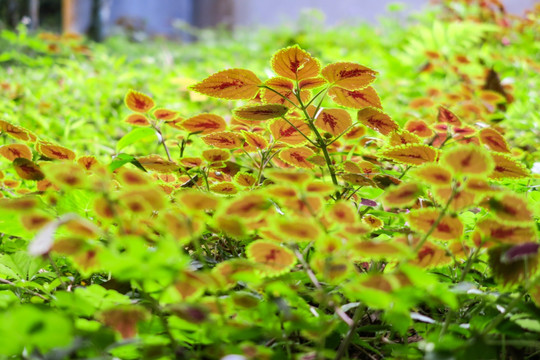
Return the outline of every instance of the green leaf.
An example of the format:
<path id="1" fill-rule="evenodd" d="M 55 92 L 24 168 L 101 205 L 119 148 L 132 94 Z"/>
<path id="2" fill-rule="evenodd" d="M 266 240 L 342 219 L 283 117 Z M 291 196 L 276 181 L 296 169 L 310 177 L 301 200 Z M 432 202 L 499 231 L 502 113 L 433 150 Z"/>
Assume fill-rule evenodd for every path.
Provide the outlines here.
<path id="1" fill-rule="evenodd" d="M 129 132 L 121 138 L 118 142 L 116 146 L 116 151 L 118 152 L 126 147 L 135 143 L 152 137 L 156 138 L 156 131 L 152 128 L 145 127 L 141 128 L 137 128 Z"/>
<path id="2" fill-rule="evenodd" d="M 131 163 L 142 171 L 147 172 L 147 171 L 140 163 L 136 158 L 130 155 L 123 153 L 117 155 L 109 165 L 109 169 L 110 171 L 114 171 L 119 168 L 128 163 Z"/>
<path id="3" fill-rule="evenodd" d="M 46 262 L 41 258 L 34 258 L 25 251 L 20 251 L 13 254 L 0 254 L 0 275 L 19 280 L 32 280 L 33 276 L 35 275 L 45 266 Z"/>

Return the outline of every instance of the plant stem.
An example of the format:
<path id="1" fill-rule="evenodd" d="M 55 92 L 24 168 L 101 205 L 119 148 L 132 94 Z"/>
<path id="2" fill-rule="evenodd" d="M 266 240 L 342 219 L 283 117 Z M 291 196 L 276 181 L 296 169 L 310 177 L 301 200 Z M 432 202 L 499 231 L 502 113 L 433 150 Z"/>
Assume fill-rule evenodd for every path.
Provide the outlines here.
<path id="1" fill-rule="evenodd" d="M 6 284 L 21 290 L 30 294 L 38 297 L 45 301 L 49 301 L 49 299 L 42 295 L 32 290 L 28 289 L 24 287 L 20 287 L 18 286 L 14 283 L 6 279 L 0 278 L 0 283 Z"/>
<path id="2" fill-rule="evenodd" d="M 348 348 L 350 342 L 355 332 L 357 326 L 363 315 L 366 307 L 362 305 L 358 305 L 353 315 L 352 324 L 349 328 L 348 333 L 342 341 L 339 347 L 336 355 L 334 360 L 340 360 L 344 355 Z"/>

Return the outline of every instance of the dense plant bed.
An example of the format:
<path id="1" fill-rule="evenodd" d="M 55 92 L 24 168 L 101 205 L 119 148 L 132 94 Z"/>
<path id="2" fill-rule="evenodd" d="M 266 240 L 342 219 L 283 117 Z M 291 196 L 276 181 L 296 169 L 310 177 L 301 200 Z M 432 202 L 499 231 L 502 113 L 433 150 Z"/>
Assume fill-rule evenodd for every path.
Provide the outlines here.
<path id="1" fill-rule="evenodd" d="M 371 34 L 363 48 L 341 54 L 341 48 L 352 47 L 339 28 L 325 32 L 309 28 L 310 33 L 274 34 L 277 43 L 292 42 L 279 50 L 259 39 L 253 53 L 237 53 L 245 46 L 226 38 L 218 48 L 211 37 L 179 50 L 172 44 L 147 45 L 157 53 L 166 45 L 166 57 L 138 58 L 141 50 L 123 42 L 125 57 L 99 45 L 87 44 L 79 37 L 4 32 L 0 41 L 11 49 L 0 55 L 1 132 L 0 163 L 0 354 L 6 358 L 49 359 L 382 359 L 533 359 L 540 352 L 540 286 L 538 228 L 539 119 L 538 34 L 530 29 L 539 26 L 538 8 L 524 18 L 510 17 L 493 0 L 470 6 L 465 2 L 442 2 L 443 16 L 426 13 L 408 30 L 387 29 L 387 36 L 376 37 L 373 29 L 356 28 L 357 33 Z"/>

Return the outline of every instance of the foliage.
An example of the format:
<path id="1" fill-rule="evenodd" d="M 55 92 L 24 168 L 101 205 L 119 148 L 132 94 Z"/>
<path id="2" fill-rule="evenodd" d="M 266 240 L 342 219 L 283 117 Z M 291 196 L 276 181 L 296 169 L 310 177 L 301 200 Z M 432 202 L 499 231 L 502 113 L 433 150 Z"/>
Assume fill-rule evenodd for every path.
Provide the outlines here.
<path id="1" fill-rule="evenodd" d="M 8 358 L 54 359 L 73 358 L 214 359 L 237 353 L 248 359 L 394 358 L 399 359 L 478 359 L 534 357 L 538 350 L 540 288 L 538 228 L 538 89 L 538 34 L 529 30 L 540 21 L 539 8 L 522 18 L 510 17 L 491 0 L 478 5 L 445 1 L 438 5 L 452 16 L 437 18 L 427 12 L 417 25 L 377 37 L 371 28 L 356 28 L 352 36 L 342 28 L 323 33 L 310 29 L 294 33 L 273 56 L 269 44 L 258 40 L 248 52 L 233 38 L 217 48 L 213 38 L 186 47 L 163 67 L 151 58 L 129 59 L 77 37 L 2 32 L 2 42 L 14 46 L 0 56 L 7 81 L 2 82 L 0 232 L 0 354 Z M 365 43 L 343 55 L 359 33 Z"/>

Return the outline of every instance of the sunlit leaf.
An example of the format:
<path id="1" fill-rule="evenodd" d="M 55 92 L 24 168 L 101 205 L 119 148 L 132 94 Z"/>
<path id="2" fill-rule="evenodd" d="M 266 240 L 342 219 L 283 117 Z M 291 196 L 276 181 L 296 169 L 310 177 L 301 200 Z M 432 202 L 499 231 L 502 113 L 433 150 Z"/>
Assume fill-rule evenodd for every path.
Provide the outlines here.
<path id="1" fill-rule="evenodd" d="M 437 119 L 439 123 L 446 123 L 455 126 L 461 126 L 461 121 L 453 112 L 446 108 L 440 105 Z"/>
<path id="2" fill-rule="evenodd" d="M 363 126 L 354 126 L 342 137 L 347 140 L 351 140 L 360 138 L 366 134 L 366 128 Z"/>
<path id="3" fill-rule="evenodd" d="M 146 113 L 152 109 L 155 105 L 154 101 L 148 96 L 138 91 L 130 90 L 125 97 L 125 103 L 127 107 L 131 110 L 135 112 L 142 113 Z"/>
<path id="4" fill-rule="evenodd" d="M 354 207 L 349 202 L 339 201 L 331 206 L 328 212 L 329 217 L 333 220 L 339 223 L 344 224 L 354 224 L 357 219 L 356 211 Z"/>
<path id="5" fill-rule="evenodd" d="M 461 145 L 447 151 L 442 155 L 441 160 L 445 164 L 456 174 L 479 176 L 491 172 L 493 168 L 493 164 L 488 153 L 480 147 L 472 145 Z"/>
<path id="6" fill-rule="evenodd" d="M 25 158 L 16 158 L 13 162 L 13 166 L 15 170 L 19 177 L 25 180 L 29 180 L 38 181 L 44 179 L 45 175 L 37 164 Z"/>
<path id="7" fill-rule="evenodd" d="M 533 217 L 533 213 L 529 206 L 526 199 L 514 193 L 507 192 L 502 194 L 497 194 L 489 198 L 481 204 L 486 206 L 501 220 L 511 223 L 522 223 L 531 221 Z"/>
<path id="8" fill-rule="evenodd" d="M 352 125 L 352 121 L 351 117 L 347 111 L 342 109 L 323 109 L 317 116 L 315 121 L 315 125 L 321 130 L 325 131 L 335 136 L 337 136 L 341 134 L 345 131 Z"/>
<path id="9" fill-rule="evenodd" d="M 395 122 L 386 114 L 375 108 L 369 107 L 358 111 L 357 117 L 359 122 L 370 128 L 384 135 L 387 135 L 398 130 L 400 126 Z"/>
<path id="10" fill-rule="evenodd" d="M 12 124 L 3 120 L 0 120 L 0 133 L 4 133 L 13 138 L 24 141 L 29 142 L 35 142 L 37 138 L 32 132 L 20 126 Z"/>
<path id="11" fill-rule="evenodd" d="M 366 87 L 375 80 L 377 72 L 364 66 L 358 64 L 347 62 L 338 62 L 336 63 L 330 64 L 324 67 L 321 72 L 322 76 L 331 84 L 349 90 L 353 90 L 362 89 Z"/>
<path id="12" fill-rule="evenodd" d="M 234 115 L 240 119 L 251 120 L 267 120 L 281 117 L 286 114 L 289 110 L 287 106 L 282 105 L 278 104 L 266 104 L 264 105 L 247 105 L 233 110 Z"/>
<path id="13" fill-rule="evenodd" d="M 272 122 L 269 127 L 271 133 L 275 140 L 291 145 L 299 145 L 304 143 L 308 140 L 301 134 L 303 134 L 308 137 L 312 133 L 308 125 L 301 119 L 292 118 L 287 121 L 281 119 L 277 119 Z"/>
<path id="14" fill-rule="evenodd" d="M 165 173 L 172 172 L 178 170 L 179 166 L 174 162 L 163 159 L 161 156 L 153 154 L 155 155 L 149 155 L 137 158 L 136 160 L 146 169 L 155 171 L 161 173 Z"/>
<path id="15" fill-rule="evenodd" d="M 315 154 L 310 148 L 304 147 L 299 147 L 297 148 L 290 148 L 282 150 L 279 154 L 280 159 L 291 165 L 295 167 L 311 169 L 315 166 L 307 159 Z"/>
<path id="16" fill-rule="evenodd" d="M 211 163 L 214 162 L 220 162 L 227 161 L 230 157 L 230 153 L 227 151 L 220 149 L 210 149 L 208 150 L 204 150 L 202 153 L 203 158 L 209 162 Z"/>
<path id="17" fill-rule="evenodd" d="M 422 120 L 418 119 L 408 120 L 404 127 L 406 130 L 418 136 L 423 138 L 430 137 L 433 135 L 433 130 L 431 130 L 427 123 Z"/>
<path id="18" fill-rule="evenodd" d="M 422 142 L 422 140 L 416 135 L 407 131 L 408 130 L 403 130 L 399 131 L 394 131 L 390 133 L 389 140 L 388 142 L 390 146 L 396 146 L 410 144 L 418 144 Z"/>
<path id="19" fill-rule="evenodd" d="M 270 204 L 266 198 L 260 194 L 251 193 L 233 200 L 225 209 L 225 213 L 228 215 L 234 215 L 239 217 L 243 219 L 250 218 L 255 218 L 263 214 L 265 210 L 269 208 Z"/>
<path id="20" fill-rule="evenodd" d="M 334 87 L 329 90 L 328 94 L 332 99 L 336 103 L 343 106 L 355 109 L 362 109 L 367 107 L 382 108 L 381 102 L 375 90 L 371 87 L 366 87 L 365 89 L 357 90 L 350 91 L 339 87 Z"/>
<path id="21" fill-rule="evenodd" d="M 313 177 L 310 173 L 302 171 L 285 169 L 269 169 L 265 171 L 265 175 L 269 178 L 278 182 L 284 182 L 299 185 L 305 183 Z"/>
<path id="22" fill-rule="evenodd" d="M 146 127 L 151 125 L 149 119 L 145 116 L 141 114 L 137 113 L 134 113 L 129 115 L 123 120 L 127 123 L 134 126 Z"/>
<path id="23" fill-rule="evenodd" d="M 441 219 L 434 229 L 431 235 L 434 238 L 442 240 L 457 240 L 463 235 L 464 227 L 459 218 L 446 214 Z M 405 215 L 411 228 L 419 232 L 427 233 L 435 223 L 440 214 L 440 210 L 432 208 L 411 210 L 408 214 Z"/>
<path id="24" fill-rule="evenodd" d="M 78 188 L 83 187 L 86 183 L 87 176 L 82 167 L 75 163 L 62 161 L 64 162 L 52 162 L 43 165 L 43 170 L 48 180 L 61 188 Z"/>
<path id="25" fill-rule="evenodd" d="M 362 174 L 343 174 L 345 175 L 341 175 L 341 178 L 347 182 L 353 185 L 358 186 L 376 186 L 376 183 L 370 178 Z"/>
<path id="26" fill-rule="evenodd" d="M 24 158 L 32 161 L 32 151 L 27 145 L 23 144 L 10 144 L 8 145 L 4 145 L 0 147 L 0 155 L 1 155 L 10 161 L 14 161 L 17 158 Z"/>
<path id="27" fill-rule="evenodd" d="M 246 255 L 249 260 L 261 266 L 259 269 L 263 274 L 272 276 L 281 274 L 292 268 L 296 262 L 296 258 L 292 251 L 273 242 L 262 240 L 258 240 L 249 244 L 246 248 Z"/>
<path id="28" fill-rule="evenodd" d="M 187 119 L 181 122 L 181 127 L 190 132 L 194 133 L 196 132 L 205 135 L 225 130 L 227 127 L 225 120 L 220 116 L 212 114 L 201 114 Z"/>
<path id="29" fill-rule="evenodd" d="M 154 129 L 150 128 L 138 128 L 129 132 L 125 135 L 117 142 L 116 147 L 116 151 L 119 152 L 126 147 L 145 140 L 149 139 L 153 139 L 157 140 L 156 133 Z"/>
<path id="30" fill-rule="evenodd" d="M 126 186 L 144 186 L 149 185 L 153 180 L 143 172 L 138 170 L 130 169 L 123 167 L 118 170 L 116 179 L 120 181 L 120 183 Z"/>
<path id="31" fill-rule="evenodd" d="M 265 82 L 265 85 L 271 89 L 263 88 L 262 91 L 262 100 L 268 104 L 277 104 L 286 106 L 288 109 L 295 105 L 299 105 L 299 102 L 296 96 L 295 87 L 294 83 L 290 80 L 282 77 L 276 77 L 270 79 Z M 309 99 L 311 95 L 308 90 L 302 90 L 300 93 L 300 97 L 303 103 L 306 103 Z"/>
<path id="32" fill-rule="evenodd" d="M 246 143 L 253 147 L 257 149 L 262 150 L 266 149 L 268 145 L 268 141 L 261 135 L 256 133 L 244 131 L 242 131 L 242 133 L 246 141 Z"/>
<path id="33" fill-rule="evenodd" d="M 497 152 L 510 153 L 508 145 L 506 141 L 502 135 L 494 129 L 490 128 L 485 128 L 479 131 L 479 136 L 481 143 L 485 145 L 492 150 Z"/>
<path id="34" fill-rule="evenodd" d="M 177 118 L 178 114 L 176 111 L 169 110 L 169 109 L 160 108 L 153 111 L 153 114 L 156 119 L 164 121 L 170 121 L 176 118 Z"/>
<path id="35" fill-rule="evenodd" d="M 250 187 L 255 185 L 257 181 L 257 178 L 252 174 L 244 172 L 238 172 L 234 177 L 234 181 L 238 184 L 245 187 Z"/>
<path id="36" fill-rule="evenodd" d="M 363 257 L 373 258 L 384 257 L 396 258 L 404 255 L 407 251 L 406 247 L 402 244 L 388 241 L 375 241 L 361 240 L 357 240 L 349 244 L 353 252 Z"/>
<path id="37" fill-rule="evenodd" d="M 219 132 L 207 135 L 202 138 L 205 143 L 209 145 L 212 145 L 218 148 L 233 149 L 242 147 L 243 141 L 243 137 L 236 133 L 229 131 L 225 131 Z"/>
<path id="38" fill-rule="evenodd" d="M 417 200 L 422 191 L 420 185 L 416 183 L 402 183 L 396 187 L 391 188 L 386 191 L 382 200 L 384 205 L 388 207 L 403 207 L 414 204 Z"/>
<path id="39" fill-rule="evenodd" d="M 219 98 L 235 100 L 240 99 L 251 99 L 258 93 L 261 81 L 252 71 L 241 69 L 229 69 L 213 74 L 202 81 L 192 86 L 191 89 L 205 95 Z"/>
<path id="40" fill-rule="evenodd" d="M 325 254 L 321 254 L 319 253 L 314 256 L 310 262 L 311 267 L 313 268 L 318 276 L 326 280 L 328 280 L 334 283 L 338 282 L 344 279 L 348 274 L 351 268 L 349 259 L 343 256 L 334 256 L 330 257 Z"/>
<path id="41" fill-rule="evenodd" d="M 95 168 L 99 163 L 97 159 L 93 156 L 82 156 L 78 158 L 77 163 L 85 169 L 87 170 L 91 170 Z"/>
<path id="42" fill-rule="evenodd" d="M 49 142 L 43 141 L 37 141 L 35 147 L 37 152 L 46 157 L 50 159 L 68 160 L 72 160 L 76 157 L 75 153 L 71 150 L 66 148 Z"/>
<path id="43" fill-rule="evenodd" d="M 450 203 L 449 208 L 453 211 L 457 211 L 473 206 L 476 202 L 476 197 L 474 193 L 465 189 L 461 189 L 455 193 L 454 197 Z M 433 194 L 440 204 L 446 204 L 454 191 L 449 185 L 445 187 L 439 187 L 434 190 Z"/>
<path id="44" fill-rule="evenodd" d="M 400 146 L 388 148 L 380 152 L 380 156 L 393 160 L 397 162 L 412 165 L 420 165 L 427 162 L 434 162 L 437 158 L 438 153 L 436 149 L 428 145 L 418 144 L 409 144 Z"/>
<path id="45" fill-rule="evenodd" d="M 373 230 L 376 230 L 381 228 L 384 226 L 384 222 L 379 218 L 373 215 L 365 215 L 362 219 L 363 222 L 367 225 Z"/>
<path id="46" fill-rule="evenodd" d="M 230 182 L 222 182 L 210 186 L 210 190 L 213 192 L 221 194 L 236 194 L 238 191 L 238 189 L 234 183 Z"/>
<path id="47" fill-rule="evenodd" d="M 5 209 L 11 211 L 22 212 L 26 212 L 33 209 L 37 207 L 39 203 L 38 197 L 28 196 L 23 197 L 13 198 L 4 198 L 0 199 L 0 209 Z"/>
<path id="48" fill-rule="evenodd" d="M 320 87 L 326 84 L 328 82 L 322 77 L 316 77 L 312 78 L 308 78 L 300 80 L 298 84 L 299 88 L 302 89 L 306 90 L 313 89 Z"/>
<path id="49" fill-rule="evenodd" d="M 429 184 L 436 185 L 451 185 L 452 176 L 451 172 L 441 165 L 432 163 L 427 163 L 416 168 L 411 171 L 411 175 Z"/>
<path id="50" fill-rule="evenodd" d="M 308 78 L 313 78 L 318 76 L 320 71 L 320 63 L 307 52 L 301 49 L 297 44 L 280 50 L 275 53 L 272 58 L 271 63 L 272 68 L 276 74 L 293 80 L 300 80 Z"/>
<path id="51" fill-rule="evenodd" d="M 410 261 L 411 264 L 419 267 L 426 268 L 431 268 L 441 266 L 448 264 L 452 261 L 452 257 L 449 255 L 445 249 L 428 241 L 422 245 L 422 246 L 418 251 L 417 257 Z"/>
<path id="52" fill-rule="evenodd" d="M 222 231 L 230 236 L 233 236 L 239 238 L 246 236 L 246 226 L 240 218 L 236 216 L 228 216 L 224 214 L 217 217 L 216 220 L 216 224 Z"/>
<path id="53" fill-rule="evenodd" d="M 485 219 L 477 223 L 477 227 L 489 240 L 501 243 L 506 243 L 513 244 L 524 243 L 532 240 L 536 237 L 533 229 L 532 224 L 522 225 L 510 225 L 501 223 L 493 219 Z"/>
<path id="54" fill-rule="evenodd" d="M 494 167 L 493 171 L 489 174 L 489 178 L 498 180 L 508 178 L 512 179 L 517 178 L 524 178 L 530 176 L 530 173 L 524 165 L 513 158 L 509 155 L 498 153 L 491 153 L 491 156 L 494 162 Z"/>
<path id="55" fill-rule="evenodd" d="M 302 241 L 312 241 L 318 238 L 320 234 L 320 230 L 314 222 L 309 219 L 301 218 L 291 218 L 287 219 L 279 219 L 275 224 L 278 231 L 283 235 L 282 242 L 290 242 L 291 240 Z"/>

